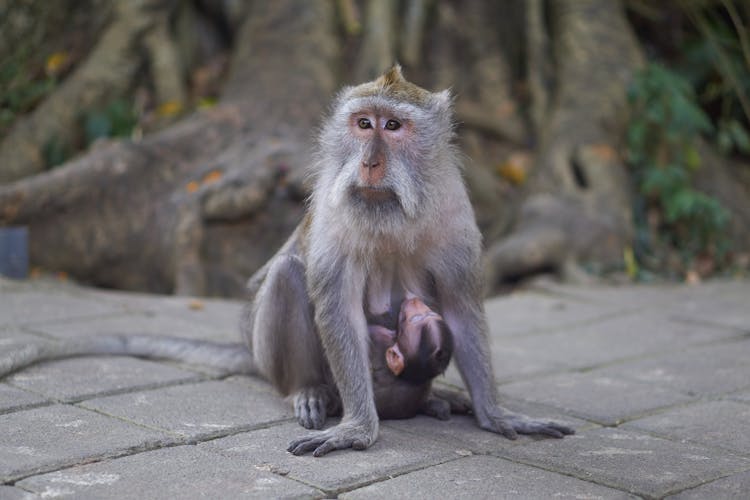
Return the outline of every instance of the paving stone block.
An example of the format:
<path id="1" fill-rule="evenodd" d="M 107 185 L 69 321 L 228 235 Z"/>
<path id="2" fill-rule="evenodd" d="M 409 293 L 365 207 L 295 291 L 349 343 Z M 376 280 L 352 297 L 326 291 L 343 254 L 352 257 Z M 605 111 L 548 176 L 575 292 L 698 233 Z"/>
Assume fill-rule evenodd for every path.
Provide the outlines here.
<path id="1" fill-rule="evenodd" d="M 747 499 L 750 488 L 750 471 L 741 473 L 734 474 L 724 478 L 718 479 L 708 484 L 691 489 L 669 497 L 669 500 L 694 500 L 717 499 L 736 499 L 738 500 Z"/>
<path id="2" fill-rule="evenodd" d="M 157 446 L 172 441 L 163 434 L 79 408 L 62 405 L 61 404 L 0 415 L 0 428 L 2 432 L 0 443 L 0 481 L 5 482 L 32 474 L 49 471 L 99 457 L 113 456 L 131 450 Z"/>
<path id="3" fill-rule="evenodd" d="M 377 441 L 373 446 L 363 451 L 346 450 L 333 452 L 319 459 L 310 455 L 295 456 L 285 451 L 289 442 L 310 432 L 294 423 L 280 425 L 202 443 L 198 446 L 245 463 L 250 467 L 258 467 L 273 471 L 333 493 L 386 478 L 391 475 L 422 468 L 459 457 L 454 447 L 437 441 L 400 432 L 386 427 L 382 428 Z"/>
<path id="4" fill-rule="evenodd" d="M 729 328 L 733 328 L 746 333 L 750 332 L 750 309 L 748 305 L 750 301 L 750 286 L 746 285 L 743 290 L 735 293 L 704 293 L 697 296 L 690 296 L 673 304 L 664 312 L 672 316 L 688 322 L 695 322 L 715 324 Z"/>
<path id="5" fill-rule="evenodd" d="M 728 393 L 750 386 L 750 339 L 723 342 L 712 345 L 681 349 L 677 348 L 672 352 L 644 360 L 636 360 L 602 369 L 598 372 L 605 376 L 642 382 L 692 395 L 708 396 Z"/>
<path id="6" fill-rule="evenodd" d="M 8 349 L 10 349 L 15 346 L 26 344 L 32 342 L 38 342 L 44 339 L 44 337 L 26 332 L 22 331 L 14 326 L 9 326 L 5 327 L 0 324 L 0 352 L 4 352 Z"/>
<path id="7" fill-rule="evenodd" d="M 168 384 L 199 380 L 201 376 L 195 373 L 164 364 L 135 358 L 109 356 L 111 357 L 83 357 L 43 363 L 18 372 L 7 379 L 12 385 L 65 402 L 78 401 L 98 396 L 132 390 L 157 387 Z"/>
<path id="8" fill-rule="evenodd" d="M 231 459 L 201 451 L 195 446 L 178 446 L 173 448 L 151 451 L 88 465 L 79 466 L 22 480 L 17 485 L 46 497 L 65 497 L 102 500 L 111 499 L 177 498 L 181 499 L 238 498 L 321 497 L 320 492 L 303 484 Z"/>
<path id="9" fill-rule="evenodd" d="M 239 318 L 239 313 L 246 302 L 236 299 L 220 299 L 200 297 L 173 296 L 113 290 L 102 290 L 84 289 L 100 300 L 104 300 L 128 311 L 147 312 L 153 314 L 164 314 L 183 317 L 188 312 L 195 313 L 188 316 L 199 321 L 205 321 L 206 323 L 232 321 L 233 317 Z"/>
<path id="10" fill-rule="evenodd" d="M 537 279 L 529 287 L 531 291 L 543 292 L 558 297 L 585 302 L 594 305 L 602 305 L 617 306 L 627 311 L 646 310 L 661 307 L 681 299 L 676 295 L 688 287 L 670 284 L 654 285 L 629 284 L 625 285 L 578 285 L 555 282 L 547 279 Z"/>
<path id="11" fill-rule="evenodd" d="M 648 431 L 662 436 L 700 443 L 709 446 L 722 447 L 743 455 L 750 455 L 750 405 L 729 401 L 710 401 L 701 402 L 670 410 L 651 416 L 626 423 L 624 427 Z"/>
<path id="12" fill-rule="evenodd" d="M 40 498 L 38 496 L 30 492 L 17 488 L 10 486 L 0 486 L 0 499 L 7 500 L 37 500 Z"/>
<path id="13" fill-rule="evenodd" d="M 563 327 L 582 324 L 613 316 L 625 308 L 618 305 L 612 305 L 592 304 L 579 300 L 530 292 L 520 292 L 491 299 L 484 303 L 489 322 L 490 331 L 493 336 L 511 336 L 533 332 L 555 331 Z"/>
<path id="14" fill-rule="evenodd" d="M 729 399 L 746 403 L 750 403 L 750 391 L 739 391 L 728 396 Z"/>
<path id="15" fill-rule="evenodd" d="M 625 420 L 639 416 L 656 409 L 690 401 L 696 399 L 687 395 L 642 382 L 625 380 L 604 375 L 595 370 L 590 372 L 561 374 L 532 380 L 511 383 L 500 387 L 500 392 L 513 398 L 550 405 L 560 409 L 569 414 L 605 425 L 615 425 Z"/>
<path id="16" fill-rule="evenodd" d="M 495 454 L 630 492 L 639 495 L 658 498 L 736 472 L 750 469 L 750 460 L 697 445 L 676 442 L 647 435 L 628 430 L 607 428 L 588 430 L 561 440 L 546 440 L 517 447 L 506 448 Z"/>
<path id="17" fill-rule="evenodd" d="M 49 400 L 39 395 L 13 387 L 5 383 L 0 383 L 0 413 L 7 413 L 45 404 Z"/>
<path id="18" fill-rule="evenodd" d="M 673 353 L 675 344 L 682 347 L 717 340 L 736 338 L 739 333 L 735 330 L 709 325 L 678 322 L 662 316 L 655 311 L 644 314 L 631 313 L 571 327 L 562 325 L 552 332 L 509 336 L 498 334 L 493 331 L 490 340 L 491 351 L 496 380 L 501 383 L 520 379 L 533 375 L 541 375 L 565 370 L 590 368 L 618 361 L 660 352 Z M 453 384 L 461 383 L 458 372 L 452 367 L 446 374 L 446 379 Z M 488 317 L 490 324 L 503 322 L 501 317 L 491 313 Z M 526 308 L 523 313 L 533 322 L 534 311 Z"/>
<path id="19" fill-rule="evenodd" d="M 19 293 L 5 293 L 0 303 L 0 323 L 19 326 L 24 325 L 31 325 L 41 322 L 59 321 L 68 319 L 94 317 L 121 312 L 115 305 L 102 301 L 98 301 L 59 291 L 53 293 L 42 291 L 26 291 Z"/>
<path id="20" fill-rule="evenodd" d="M 489 456 L 472 456 L 406 474 L 340 495 L 340 499 L 379 498 L 393 498 L 432 499 L 436 498 L 467 499 L 487 498 L 498 499 L 511 498 L 610 499 L 635 498 L 625 493 L 563 475 Z"/>
<path id="21" fill-rule="evenodd" d="M 696 324 L 688 324 L 670 320 L 655 313 L 629 314 L 574 327 L 561 326 L 554 332 L 511 337 L 495 335 L 491 338 L 491 349 L 496 379 L 500 382 L 572 368 L 577 369 L 594 367 L 616 361 L 659 352 L 672 352 L 675 345 L 683 346 L 715 340 L 737 337 L 737 331 L 718 327 Z M 490 322 L 500 320 L 490 315 Z M 532 316 L 534 312 L 527 309 L 526 314 Z"/>
<path id="22" fill-rule="evenodd" d="M 188 440 L 197 440 L 220 436 L 293 417 L 292 407 L 280 397 L 259 385 L 238 380 L 229 381 L 210 381 L 94 399 L 80 403 L 84 407 L 93 409 L 150 427 L 164 430 Z"/>
<path id="23" fill-rule="evenodd" d="M 101 334 L 142 334 L 165 335 L 196 339 L 202 339 L 223 342 L 238 342 L 240 338 L 238 325 L 239 313 L 228 322 L 226 318 L 224 323 L 199 320 L 199 316 L 204 313 L 189 310 L 186 308 L 180 316 L 164 314 L 152 314 L 140 312 L 123 313 L 97 318 L 91 318 L 61 322 L 39 323 L 32 325 L 33 330 L 58 338 L 66 338 L 87 336 Z"/>

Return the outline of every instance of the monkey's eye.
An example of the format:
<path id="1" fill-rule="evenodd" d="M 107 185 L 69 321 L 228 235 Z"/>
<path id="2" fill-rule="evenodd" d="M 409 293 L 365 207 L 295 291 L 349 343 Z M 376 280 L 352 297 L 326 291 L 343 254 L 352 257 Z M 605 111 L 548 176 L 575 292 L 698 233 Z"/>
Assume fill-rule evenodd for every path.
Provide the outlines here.
<path id="1" fill-rule="evenodd" d="M 365 118 L 360 118 L 357 123 L 358 123 L 359 128 L 364 129 L 368 129 L 372 128 L 372 125 L 369 119 Z"/>
<path id="2" fill-rule="evenodd" d="M 401 123 L 395 120 L 388 120 L 385 125 L 385 128 L 392 131 L 398 130 L 401 126 Z"/>

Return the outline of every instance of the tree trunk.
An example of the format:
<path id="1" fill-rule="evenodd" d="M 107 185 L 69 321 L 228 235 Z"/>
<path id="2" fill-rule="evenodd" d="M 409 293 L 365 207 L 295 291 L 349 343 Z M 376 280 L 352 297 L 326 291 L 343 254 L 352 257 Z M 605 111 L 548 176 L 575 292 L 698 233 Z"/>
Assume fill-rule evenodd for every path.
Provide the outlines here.
<path id="1" fill-rule="evenodd" d="M 236 296 L 242 294 L 245 280 L 276 250 L 302 216 L 306 191 L 305 179 L 318 120 L 337 87 L 370 78 L 399 57 L 409 79 L 428 89 L 453 88 L 460 144 L 467 157 L 465 176 L 487 246 L 486 275 L 490 287 L 548 269 L 576 279 L 579 262 L 605 269 L 619 266 L 632 237 L 630 182 L 620 151 L 626 116 L 625 87 L 644 60 L 619 0 L 510 0 L 500 3 L 477 0 L 287 0 L 245 3 L 186 0 L 181 2 L 141 1 L 116 3 L 115 17 L 85 61 L 32 113 L 19 121 L 0 143 L 0 183 L 14 181 L 0 186 L 0 225 L 30 225 L 31 264 L 52 271 L 66 271 L 74 278 L 101 286 L 169 293 Z M 231 31 L 234 46 L 218 106 L 192 115 L 143 139 L 96 143 L 92 150 L 60 167 L 44 173 L 39 149 L 51 138 L 72 133 L 75 112 L 81 103 L 100 102 L 128 87 L 136 68 L 150 67 L 156 95 L 185 99 L 175 46 L 168 46 L 175 6 L 216 10 Z M 712 178 L 709 168 L 697 176 L 711 191 L 750 200 L 729 171 Z M 735 230 L 747 240 L 750 205 L 736 200 Z"/>
<path id="2" fill-rule="evenodd" d="M 63 167 L 0 187 L 0 224 L 29 224 L 31 262 L 46 269 L 67 271 L 71 276 L 99 285 L 126 289 L 189 294 L 240 295 L 246 278 L 266 260 L 268 249 L 279 245 L 301 217 L 301 181 L 306 164 L 306 141 L 336 84 L 332 74 L 336 53 L 332 12 L 328 2 L 281 1 L 258 5 L 241 28 L 222 104 L 207 112 L 198 113 L 162 132 L 138 141 L 119 141 L 102 146 Z M 289 68 L 295 68 L 294 78 L 289 78 Z"/>
<path id="3" fill-rule="evenodd" d="M 573 262 L 585 261 L 601 266 L 614 266 L 622 262 L 623 249 L 632 237 L 631 209 L 628 178 L 622 158 L 617 153 L 625 122 L 627 85 L 633 73 L 642 63 L 640 49 L 627 23 L 621 3 L 608 0 L 581 0 L 574 2 L 555 1 L 549 3 L 553 52 L 546 55 L 554 59 L 555 87 L 534 90 L 544 100 L 551 99 L 545 120 L 535 118 L 540 146 L 529 194 L 522 206 L 511 235 L 492 245 L 487 251 L 486 268 L 490 285 L 541 270 L 570 272 Z M 540 59 L 540 35 L 533 29 L 529 50 L 536 55 L 529 60 L 540 67 L 530 67 L 534 75 L 545 74 L 548 61 Z M 529 13 L 543 17 L 537 6 Z M 533 77 L 538 86 L 544 79 Z M 532 25 L 539 25 L 542 21 L 537 19 Z"/>

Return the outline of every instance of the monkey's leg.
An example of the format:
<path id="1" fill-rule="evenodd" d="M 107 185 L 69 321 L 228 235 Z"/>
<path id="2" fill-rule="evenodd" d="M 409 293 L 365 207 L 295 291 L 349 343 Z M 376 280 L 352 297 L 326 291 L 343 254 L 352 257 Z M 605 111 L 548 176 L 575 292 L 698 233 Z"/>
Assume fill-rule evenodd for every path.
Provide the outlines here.
<path id="1" fill-rule="evenodd" d="M 498 396 L 492 372 L 483 309 L 479 298 L 474 301 L 454 296 L 455 302 L 446 301 L 450 306 L 446 309 L 445 318 L 457 338 L 455 356 L 459 370 L 471 395 L 473 412 L 480 427 L 486 430 L 499 433 L 510 439 L 516 439 L 518 434 L 540 434 L 558 438 L 575 433 L 573 429 L 565 425 L 552 421 L 533 419 L 521 414 L 512 413 L 498 404 Z"/>
<path id="2" fill-rule="evenodd" d="M 433 397 L 431 396 L 423 402 L 419 409 L 419 413 L 441 420 L 449 420 L 450 418 L 451 410 L 450 403 L 442 399 Z"/>
<path id="3" fill-rule="evenodd" d="M 274 257 L 269 264 L 266 277 L 256 296 L 252 327 L 252 351 L 255 362 L 259 370 L 281 393 L 292 397 L 295 415 L 302 426 L 317 429 L 322 428 L 328 414 L 335 414 L 340 406 L 338 395 L 331 381 L 321 344 L 315 330 L 310 301 L 307 293 L 303 262 L 294 254 L 283 254 Z"/>
<path id="4" fill-rule="evenodd" d="M 482 301 L 481 289 L 480 252 L 478 245 L 446 252 L 447 256 L 461 251 L 470 255 L 463 268 L 456 267 L 454 261 L 446 261 L 435 263 L 432 267 L 443 270 L 443 273 L 434 273 L 442 315 L 452 332 L 455 340 L 454 359 L 471 397 L 474 415 L 480 428 L 501 434 L 510 439 L 516 439 L 518 434 L 541 434 L 558 438 L 574 433 L 573 428 L 551 421 L 534 419 L 511 412 L 499 405 L 499 397 L 493 374 L 488 337 L 488 328 Z"/>
<path id="5" fill-rule="evenodd" d="M 309 259 L 307 270 L 311 293 L 314 298 L 316 321 L 334 379 L 341 395 L 343 418 L 339 424 L 331 428 L 313 433 L 291 442 L 287 450 L 297 455 L 313 451 L 313 456 L 320 456 L 337 449 L 351 448 L 361 450 L 371 446 L 377 438 L 379 425 L 374 399 L 368 352 L 368 333 L 366 320 L 361 304 L 364 293 L 364 269 L 340 255 L 315 249 L 309 252 L 320 261 L 311 263 Z"/>
<path id="6" fill-rule="evenodd" d="M 471 401 L 460 392 L 446 389 L 432 388 L 429 396 L 420 407 L 420 412 L 426 415 L 442 420 L 448 420 L 451 414 L 468 414 L 472 412 L 472 408 Z"/>

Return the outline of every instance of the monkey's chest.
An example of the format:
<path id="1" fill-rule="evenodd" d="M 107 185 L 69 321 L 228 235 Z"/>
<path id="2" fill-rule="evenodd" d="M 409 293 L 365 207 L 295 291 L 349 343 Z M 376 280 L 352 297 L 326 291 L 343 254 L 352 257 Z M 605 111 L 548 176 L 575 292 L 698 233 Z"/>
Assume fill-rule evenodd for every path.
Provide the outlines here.
<path id="1" fill-rule="evenodd" d="M 399 311 L 404 300 L 411 297 L 417 297 L 427 303 L 433 302 L 427 285 L 427 273 L 418 271 L 411 266 L 400 265 L 395 262 L 386 262 L 374 267 L 367 277 L 363 302 L 363 309 L 369 324 L 377 324 L 394 330 L 398 321 Z"/>

